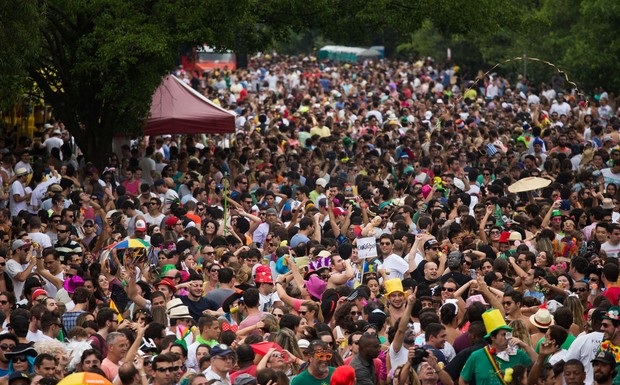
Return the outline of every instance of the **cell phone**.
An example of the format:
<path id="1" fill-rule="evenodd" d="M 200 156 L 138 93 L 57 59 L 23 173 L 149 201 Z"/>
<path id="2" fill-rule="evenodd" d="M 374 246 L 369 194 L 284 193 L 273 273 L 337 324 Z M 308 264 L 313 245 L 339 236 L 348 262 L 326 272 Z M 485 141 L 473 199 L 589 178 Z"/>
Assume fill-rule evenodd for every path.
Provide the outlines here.
<path id="1" fill-rule="evenodd" d="M 472 279 L 476 279 L 477 278 L 476 274 L 476 270 L 474 269 L 469 269 L 470 276 Z"/>
<path id="2" fill-rule="evenodd" d="M 506 339 L 510 339 L 513 338 L 512 332 L 507 332 L 506 335 Z"/>

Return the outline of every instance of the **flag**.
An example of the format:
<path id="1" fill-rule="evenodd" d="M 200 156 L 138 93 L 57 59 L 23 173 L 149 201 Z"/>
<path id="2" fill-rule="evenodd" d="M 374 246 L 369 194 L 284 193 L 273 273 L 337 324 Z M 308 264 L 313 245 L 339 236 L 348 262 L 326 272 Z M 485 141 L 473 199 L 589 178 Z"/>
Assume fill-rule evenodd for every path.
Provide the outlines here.
<path id="1" fill-rule="evenodd" d="M 176 328 L 176 332 L 177 342 L 184 346 L 187 349 L 194 341 L 193 334 L 191 328 L 182 326 L 177 326 Z"/>
<path id="2" fill-rule="evenodd" d="M 114 301 L 112 300 L 110 300 L 110 308 L 118 312 L 118 322 L 119 324 L 122 323 L 124 319 L 123 318 L 120 311 L 119 310 L 116 305 Z"/>

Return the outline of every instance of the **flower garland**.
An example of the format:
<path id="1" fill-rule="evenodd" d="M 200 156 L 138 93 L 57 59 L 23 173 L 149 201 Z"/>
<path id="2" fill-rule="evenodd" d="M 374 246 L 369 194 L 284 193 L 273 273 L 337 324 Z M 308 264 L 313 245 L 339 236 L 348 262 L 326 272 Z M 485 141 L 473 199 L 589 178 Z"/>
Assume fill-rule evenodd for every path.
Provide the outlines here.
<path id="1" fill-rule="evenodd" d="M 606 351 L 610 352 L 615 355 L 616 362 L 620 362 L 620 346 L 613 345 L 611 341 L 612 340 L 606 340 L 601 343 L 599 352 L 600 351 Z"/>

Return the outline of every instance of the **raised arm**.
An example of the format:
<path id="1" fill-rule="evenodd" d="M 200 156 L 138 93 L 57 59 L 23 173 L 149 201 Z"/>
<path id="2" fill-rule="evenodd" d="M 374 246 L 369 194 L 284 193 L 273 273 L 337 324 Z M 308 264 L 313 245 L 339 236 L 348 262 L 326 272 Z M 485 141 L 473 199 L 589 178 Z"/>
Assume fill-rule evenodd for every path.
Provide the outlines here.
<path id="1" fill-rule="evenodd" d="M 408 296 L 407 301 L 407 306 L 403 315 L 399 322 L 397 330 L 392 343 L 393 349 L 395 353 L 398 353 L 402 347 L 406 330 L 408 326 L 412 311 L 416 299 L 417 287 L 412 294 Z"/>

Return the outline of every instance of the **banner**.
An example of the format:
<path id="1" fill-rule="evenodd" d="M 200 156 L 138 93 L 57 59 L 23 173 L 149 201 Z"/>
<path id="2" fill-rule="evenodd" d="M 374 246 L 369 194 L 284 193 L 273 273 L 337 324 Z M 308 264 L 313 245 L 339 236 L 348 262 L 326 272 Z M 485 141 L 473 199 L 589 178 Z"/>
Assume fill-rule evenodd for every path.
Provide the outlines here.
<path id="1" fill-rule="evenodd" d="M 357 238 L 356 242 L 357 244 L 358 254 L 360 259 L 377 257 L 377 249 L 376 245 L 377 241 L 374 236 L 370 237 Z"/>

